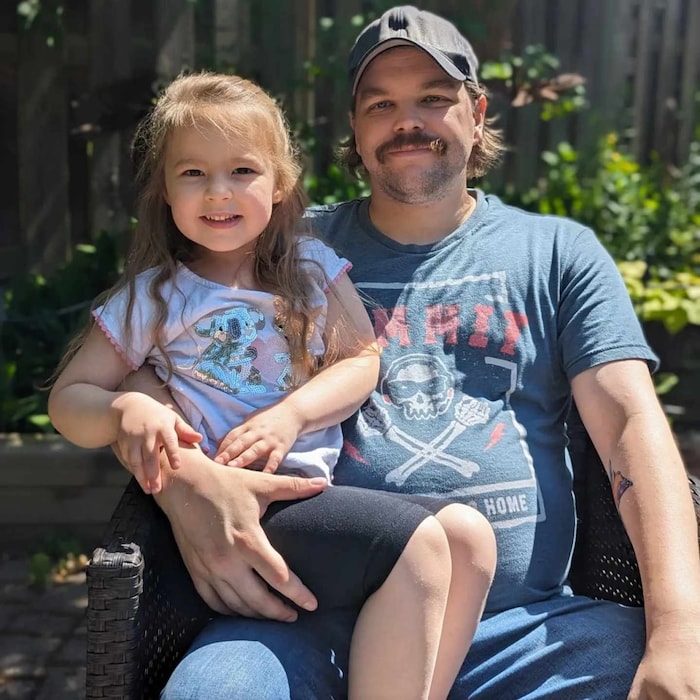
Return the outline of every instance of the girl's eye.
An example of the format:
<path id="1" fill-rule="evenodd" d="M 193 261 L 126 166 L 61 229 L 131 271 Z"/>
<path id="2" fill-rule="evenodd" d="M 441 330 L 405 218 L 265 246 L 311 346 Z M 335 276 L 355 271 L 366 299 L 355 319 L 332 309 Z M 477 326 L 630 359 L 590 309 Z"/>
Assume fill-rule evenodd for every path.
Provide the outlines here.
<path id="1" fill-rule="evenodd" d="M 183 176 L 190 177 L 197 177 L 202 175 L 203 174 L 201 170 L 197 169 L 188 169 L 183 172 Z"/>
<path id="2" fill-rule="evenodd" d="M 247 175 L 254 174 L 255 172 L 252 168 L 246 167 L 241 167 L 234 169 L 232 173 L 242 175 Z"/>

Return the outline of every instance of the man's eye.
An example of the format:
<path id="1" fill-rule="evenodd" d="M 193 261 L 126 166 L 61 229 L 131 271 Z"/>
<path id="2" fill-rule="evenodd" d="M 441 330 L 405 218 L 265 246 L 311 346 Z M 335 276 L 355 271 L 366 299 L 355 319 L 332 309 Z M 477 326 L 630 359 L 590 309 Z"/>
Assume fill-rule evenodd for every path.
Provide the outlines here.
<path id="1" fill-rule="evenodd" d="M 435 95 L 429 95 L 424 98 L 425 103 L 426 102 L 433 103 L 442 102 L 445 98 Z"/>
<path id="2" fill-rule="evenodd" d="M 390 106 L 390 102 L 386 100 L 382 100 L 382 101 L 377 102 L 370 105 L 369 110 L 371 111 L 384 109 Z"/>

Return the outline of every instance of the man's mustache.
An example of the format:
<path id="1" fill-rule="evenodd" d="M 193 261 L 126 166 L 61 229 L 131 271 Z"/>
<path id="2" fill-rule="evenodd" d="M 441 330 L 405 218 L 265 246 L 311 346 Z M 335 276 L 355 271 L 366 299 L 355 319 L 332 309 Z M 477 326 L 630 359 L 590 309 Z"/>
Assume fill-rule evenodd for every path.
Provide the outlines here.
<path id="1" fill-rule="evenodd" d="M 436 152 L 441 156 L 446 151 L 447 145 L 442 139 L 423 133 L 410 133 L 406 134 L 399 134 L 391 140 L 380 145 L 375 151 L 375 155 L 378 162 L 383 163 L 387 153 L 391 151 L 399 150 L 406 147 L 423 148 L 428 148 Z"/>

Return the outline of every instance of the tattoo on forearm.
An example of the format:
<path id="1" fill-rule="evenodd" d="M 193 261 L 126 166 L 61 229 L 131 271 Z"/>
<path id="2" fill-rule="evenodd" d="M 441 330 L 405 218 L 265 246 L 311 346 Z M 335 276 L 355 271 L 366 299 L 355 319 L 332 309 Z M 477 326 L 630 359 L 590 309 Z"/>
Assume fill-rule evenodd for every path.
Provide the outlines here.
<path id="1" fill-rule="evenodd" d="M 612 488 L 614 502 L 619 511 L 620 501 L 623 495 L 633 484 L 631 480 L 622 474 L 622 472 L 613 470 L 612 463 L 609 461 L 608 473 Z"/>

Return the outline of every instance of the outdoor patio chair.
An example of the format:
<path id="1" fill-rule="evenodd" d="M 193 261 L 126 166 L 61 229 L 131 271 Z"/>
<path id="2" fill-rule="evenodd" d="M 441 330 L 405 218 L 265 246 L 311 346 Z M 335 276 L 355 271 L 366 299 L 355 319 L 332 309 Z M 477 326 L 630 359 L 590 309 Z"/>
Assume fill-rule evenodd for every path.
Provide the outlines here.
<path id="1" fill-rule="evenodd" d="M 132 478 L 115 511 L 100 546 L 94 552 L 87 570 L 88 599 L 87 624 L 87 697 L 148 700 L 157 697 L 175 666 L 202 627 L 215 615 L 198 596 L 178 552 L 167 519 L 151 497 L 144 494 Z M 577 538 L 569 580 L 575 592 L 635 606 L 642 606 L 642 593 L 636 559 L 613 502 L 607 475 L 577 414 L 568 421 L 578 518 Z M 696 513 L 700 519 L 700 480 L 689 477 Z"/>

